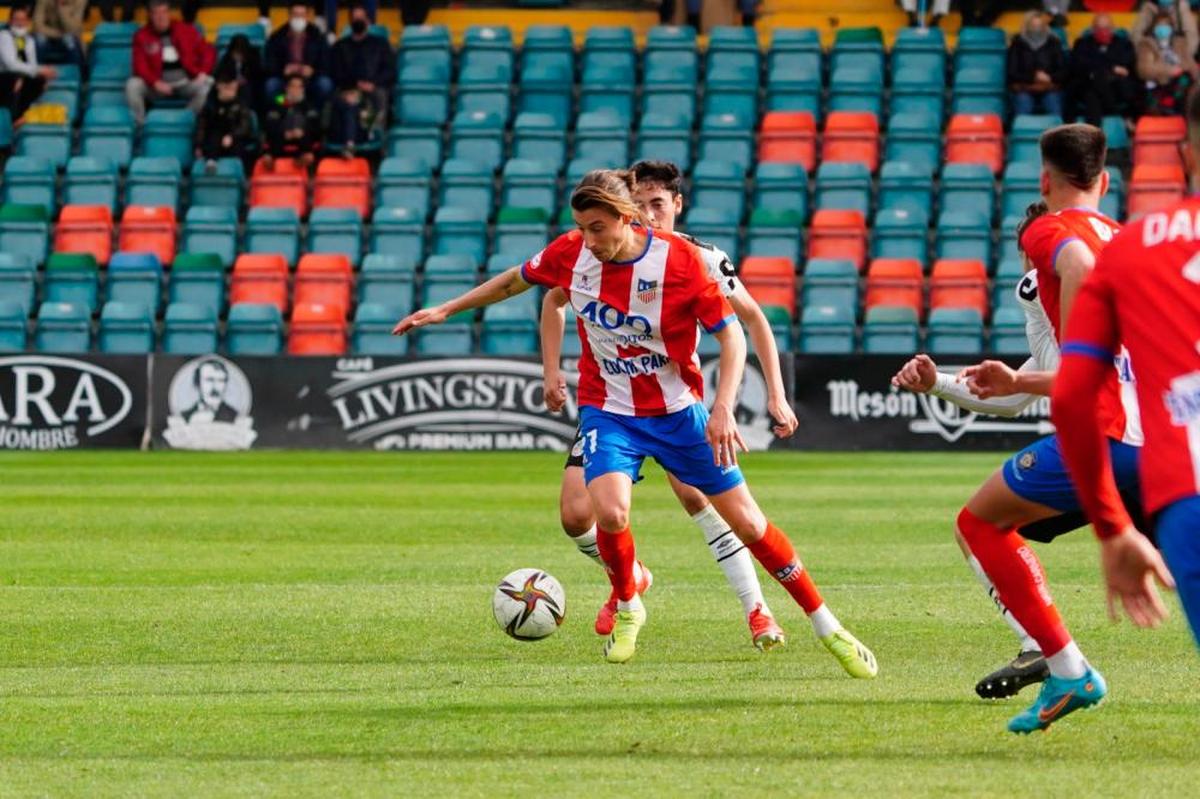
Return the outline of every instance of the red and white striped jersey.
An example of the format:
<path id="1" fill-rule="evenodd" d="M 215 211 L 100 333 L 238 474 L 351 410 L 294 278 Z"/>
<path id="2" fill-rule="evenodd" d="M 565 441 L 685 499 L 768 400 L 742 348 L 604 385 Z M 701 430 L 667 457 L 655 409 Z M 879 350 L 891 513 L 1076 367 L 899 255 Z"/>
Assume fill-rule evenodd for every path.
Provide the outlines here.
<path id="1" fill-rule="evenodd" d="M 1097 211 L 1085 208 L 1071 208 L 1042 216 L 1030 223 L 1022 235 L 1020 247 L 1033 264 L 1037 277 L 1037 297 L 1053 330 L 1056 342 L 1061 344 L 1061 283 L 1056 264 L 1062 249 L 1072 241 L 1083 242 L 1097 258 L 1120 229 L 1120 225 Z M 1114 371 L 1097 400 L 1107 437 L 1135 446 L 1140 445 L 1143 439 L 1132 370 L 1127 352 L 1121 349 L 1114 356 Z"/>
<path id="2" fill-rule="evenodd" d="M 646 229 L 645 249 L 634 261 L 600 263 L 584 245 L 582 234 L 577 230 L 561 235 L 521 267 L 526 282 L 566 289 L 576 315 L 582 350 L 579 366 L 579 404 L 627 416 L 658 416 L 682 410 L 703 398 L 703 380 L 696 351 L 699 324 L 708 332 L 717 332 L 735 319 L 731 308 L 710 276 L 697 248 L 677 235 Z"/>

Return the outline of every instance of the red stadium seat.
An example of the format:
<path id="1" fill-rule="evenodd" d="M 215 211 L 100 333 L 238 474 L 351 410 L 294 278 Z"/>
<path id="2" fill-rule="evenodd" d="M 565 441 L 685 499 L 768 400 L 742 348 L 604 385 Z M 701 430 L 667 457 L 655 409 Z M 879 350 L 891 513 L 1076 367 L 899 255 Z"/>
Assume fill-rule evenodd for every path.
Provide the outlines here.
<path id="1" fill-rule="evenodd" d="M 304 304 L 315 304 L 332 307 L 341 307 L 344 316 L 349 309 L 353 278 L 351 263 L 345 254 L 326 254 L 310 253 L 301 257 L 296 272 L 293 301 L 296 308 Z"/>
<path id="2" fill-rule="evenodd" d="M 156 254 L 164 267 L 174 262 L 176 249 L 176 219 L 174 209 L 167 207 L 145 206 L 128 206 L 123 214 L 118 239 L 118 250 L 126 252 L 147 252 Z"/>
<path id="3" fill-rule="evenodd" d="M 1183 117 L 1162 117 L 1144 116 L 1138 120 L 1133 136 L 1133 161 L 1136 166 L 1147 164 L 1183 165 L 1182 157 L 1179 146 L 1186 136 L 1186 124 Z"/>
<path id="4" fill-rule="evenodd" d="M 283 158 L 275 160 L 270 170 L 261 159 L 255 166 L 250 183 L 249 206 L 282 207 L 294 208 L 301 218 L 305 217 L 308 209 L 307 188 L 307 173 L 301 168 L 296 166 L 292 159 Z"/>
<path id="5" fill-rule="evenodd" d="M 287 350 L 291 355 L 340 355 L 346 353 L 347 341 L 347 327 L 345 319 L 345 309 L 339 306 L 316 303 L 305 303 L 296 305 L 292 318 Z"/>
<path id="6" fill-rule="evenodd" d="M 1003 127 L 1000 118 L 993 114 L 957 114 L 951 118 L 946 134 L 945 163 L 980 163 L 988 165 L 994 174 L 999 174 L 1003 169 L 1005 152 Z"/>
<path id="7" fill-rule="evenodd" d="M 867 272 L 866 285 L 865 308 L 880 306 L 899 306 L 912 307 L 920 316 L 923 304 L 923 276 L 921 263 L 914 259 L 877 259 L 870 264 Z"/>
<path id="8" fill-rule="evenodd" d="M 823 258 L 849 260 L 856 264 L 860 272 L 865 262 L 867 247 L 867 235 L 864 217 L 860 211 L 850 210 L 822 209 L 815 212 L 812 218 L 809 234 L 808 259 Z"/>
<path id="9" fill-rule="evenodd" d="M 1162 164 L 1151 163 L 1136 165 L 1133 170 L 1128 192 L 1127 213 L 1130 220 L 1134 219 L 1182 198 L 1185 192 L 1186 186 L 1184 171 L 1180 164 Z"/>
<path id="10" fill-rule="evenodd" d="M 59 220 L 55 228 L 53 251 L 60 252 L 91 253 L 95 256 L 98 264 L 107 265 L 113 250 L 113 222 L 111 209 L 107 206 L 67 205 L 62 208 Z"/>
<path id="11" fill-rule="evenodd" d="M 796 315 L 796 281 L 795 266 L 790 258 L 753 256 L 743 260 L 739 275 L 749 294 L 762 306 L 776 306 L 786 308 L 793 319 Z"/>
<path id="12" fill-rule="evenodd" d="M 822 161 L 856 162 L 866 164 L 873 174 L 877 169 L 879 157 L 879 121 L 873 113 L 865 112 L 834 111 L 829 114 L 826 121 L 822 150 Z"/>
<path id="13" fill-rule="evenodd" d="M 987 271 L 984 264 L 978 261 L 946 259 L 935 262 L 930 277 L 930 308 L 948 307 L 977 309 L 986 319 L 989 306 Z"/>
<path id="14" fill-rule="evenodd" d="M 816 165 L 816 125 L 810 112 L 792 112 L 774 111 L 765 114 L 762 121 L 758 155 L 760 161 L 795 163 L 802 164 L 808 172 L 812 172 Z"/>
<path id="15" fill-rule="evenodd" d="M 367 219 L 371 212 L 371 178 L 370 167 L 366 159 L 325 158 L 317 167 L 313 190 L 313 207 L 332 207 L 353 208 L 359 212 L 361 218 Z"/>
<path id="16" fill-rule="evenodd" d="M 283 254 L 271 253 L 269 254 L 242 254 L 235 261 L 231 283 L 229 300 L 231 305 L 242 302 L 269 304 L 274 305 L 285 315 L 288 307 L 288 265 Z"/>

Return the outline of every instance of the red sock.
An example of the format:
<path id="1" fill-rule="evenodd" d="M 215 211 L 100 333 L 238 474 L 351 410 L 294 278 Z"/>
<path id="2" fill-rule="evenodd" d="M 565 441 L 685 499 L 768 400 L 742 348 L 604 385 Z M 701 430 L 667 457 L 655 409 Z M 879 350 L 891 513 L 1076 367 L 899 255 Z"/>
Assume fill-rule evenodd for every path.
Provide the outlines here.
<path id="1" fill-rule="evenodd" d="M 610 581 L 619 600 L 628 601 L 637 594 L 637 582 L 634 570 L 634 565 L 636 560 L 634 540 L 629 527 L 617 532 L 610 532 L 597 528 L 597 542 L 599 555 L 605 565 Z"/>
<path id="2" fill-rule="evenodd" d="M 787 591 L 804 610 L 807 614 L 811 614 L 823 604 L 823 599 L 806 571 L 800 563 L 791 543 L 785 534 L 768 521 L 764 536 L 758 541 L 748 545 L 750 551 L 760 563 Z"/>
<path id="3" fill-rule="evenodd" d="M 1044 572 L 1036 556 L 1015 529 L 1003 529 L 980 519 L 964 507 L 957 519 L 958 529 L 971 551 L 995 586 L 1000 599 L 1026 631 L 1038 642 L 1045 656 L 1055 655 L 1072 640 L 1050 596 Z"/>

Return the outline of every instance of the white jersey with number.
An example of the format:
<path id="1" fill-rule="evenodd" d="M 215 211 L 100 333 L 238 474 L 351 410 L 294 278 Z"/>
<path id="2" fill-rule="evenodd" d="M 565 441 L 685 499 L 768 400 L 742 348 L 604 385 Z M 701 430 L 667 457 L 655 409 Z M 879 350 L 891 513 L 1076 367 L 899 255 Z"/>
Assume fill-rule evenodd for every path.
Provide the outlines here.
<path id="1" fill-rule="evenodd" d="M 695 246 L 698 250 L 709 274 L 718 285 L 724 297 L 729 298 L 737 291 L 741 284 L 737 276 L 736 270 L 729 257 L 724 251 L 707 242 L 702 241 L 684 233 L 676 233 L 676 235 Z"/>
<path id="2" fill-rule="evenodd" d="M 1060 350 L 1053 325 L 1038 296 L 1038 279 L 1036 270 L 1028 270 L 1018 283 L 1015 291 L 1017 299 L 1026 317 L 1026 334 L 1031 353 L 1041 371 L 1057 371 L 1060 359 Z"/>

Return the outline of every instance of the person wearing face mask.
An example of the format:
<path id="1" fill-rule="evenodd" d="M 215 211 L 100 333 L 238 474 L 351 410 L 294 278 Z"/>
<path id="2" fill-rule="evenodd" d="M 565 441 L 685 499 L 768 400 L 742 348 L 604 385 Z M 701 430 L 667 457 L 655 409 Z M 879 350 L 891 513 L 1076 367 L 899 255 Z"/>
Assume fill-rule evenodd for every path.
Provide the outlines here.
<path id="1" fill-rule="evenodd" d="M 1154 39 L 1154 27 L 1159 13 L 1165 13 L 1169 24 L 1175 32 L 1183 37 L 1187 53 L 1195 53 L 1200 44 L 1200 32 L 1198 28 L 1197 17 L 1188 0 L 1144 0 L 1130 29 L 1133 46 L 1137 48 L 1143 39 Z"/>
<path id="2" fill-rule="evenodd" d="M 47 82 L 56 76 L 56 72 L 52 67 L 39 65 L 35 40 L 30 28 L 30 11 L 28 7 L 18 5 L 11 9 L 7 28 L 0 32 L 0 102 L 9 108 L 13 120 L 18 120 L 41 95 Z"/>
<path id="3" fill-rule="evenodd" d="M 386 38 L 369 34 L 370 18 L 367 6 L 362 1 L 351 4 L 351 34 L 339 40 L 332 50 L 330 75 L 336 86 L 356 85 L 361 92 L 372 95 L 376 112 L 376 126 L 383 126 L 386 119 L 390 93 L 396 81 L 395 56 Z"/>
<path id="4" fill-rule="evenodd" d="M 1008 51 L 1007 68 L 1008 81 L 1013 94 L 1013 109 L 1017 115 L 1040 113 L 1062 117 L 1062 90 L 1067 74 L 1066 56 L 1060 39 L 1050 30 L 1042 13 L 1038 11 L 1031 11 L 1025 17 L 1021 32 L 1013 40 Z"/>
<path id="5" fill-rule="evenodd" d="M 1102 13 L 1095 16 L 1092 27 L 1077 40 L 1071 54 L 1069 70 L 1069 92 L 1072 104 L 1084 117 L 1089 124 L 1099 127 L 1104 116 L 1115 115 L 1129 118 L 1138 115 L 1139 94 L 1135 76 L 1136 60 L 1133 45 L 1123 32 L 1117 33 L 1110 14 Z"/>
<path id="6" fill-rule="evenodd" d="M 1200 76 L 1200 69 L 1187 46 L 1184 36 L 1174 29 L 1169 12 L 1158 12 L 1153 21 L 1151 36 L 1142 38 L 1136 46 L 1138 77 L 1145 82 L 1147 93 L 1145 113 L 1158 116 L 1174 116 L 1182 114 L 1183 104 L 1189 89 Z"/>
<path id="7" fill-rule="evenodd" d="M 288 21 L 273 32 L 266 44 L 266 92 L 268 97 L 274 97 L 282 92 L 286 80 L 295 74 L 305 79 L 309 96 L 319 108 L 333 90 L 333 84 L 328 75 L 329 67 L 329 47 L 322 32 L 310 19 L 310 6 L 305 2 L 290 4 Z"/>

